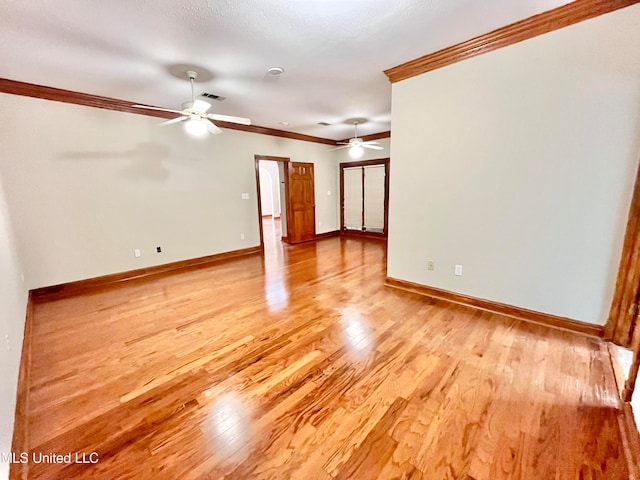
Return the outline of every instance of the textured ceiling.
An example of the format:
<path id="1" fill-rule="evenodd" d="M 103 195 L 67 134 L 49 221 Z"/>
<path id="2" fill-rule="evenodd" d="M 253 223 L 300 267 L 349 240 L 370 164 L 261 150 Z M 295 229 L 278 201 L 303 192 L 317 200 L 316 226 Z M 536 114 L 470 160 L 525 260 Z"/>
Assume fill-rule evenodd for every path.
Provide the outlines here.
<path id="1" fill-rule="evenodd" d="M 335 139 L 349 137 L 354 129 L 343 122 L 358 116 L 369 120 L 359 131 L 366 134 L 390 130 L 391 87 L 382 70 L 569 2 L 562 0 L 313 0 L 34 0 L 3 0 L 0 4 L 0 77 L 175 109 L 190 97 L 189 84 L 174 75 L 184 69 L 179 65 L 195 65 L 211 75 L 197 85 L 196 94 L 207 91 L 227 98 L 214 104 L 212 112 L 250 117 L 255 125 Z M 275 66 L 285 68 L 281 77 L 267 76 L 266 69 Z M 331 126 L 318 126 L 317 122 L 328 122 Z"/>

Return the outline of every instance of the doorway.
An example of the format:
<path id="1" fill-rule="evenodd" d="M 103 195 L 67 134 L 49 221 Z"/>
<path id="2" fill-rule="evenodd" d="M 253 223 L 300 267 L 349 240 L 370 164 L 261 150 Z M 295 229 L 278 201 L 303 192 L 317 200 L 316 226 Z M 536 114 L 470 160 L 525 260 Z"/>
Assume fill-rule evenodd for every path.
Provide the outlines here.
<path id="1" fill-rule="evenodd" d="M 283 175 L 280 171 L 283 164 L 272 160 L 259 160 L 259 189 L 261 213 L 260 218 L 263 230 L 264 242 L 266 246 L 272 246 L 281 241 L 282 235 L 282 211 L 281 206 L 284 195 L 284 191 L 280 179 Z"/>
<path id="2" fill-rule="evenodd" d="M 286 165 L 290 162 L 290 158 L 261 155 L 254 155 L 256 179 L 260 244 L 264 254 L 265 248 L 265 240 L 269 247 L 273 247 L 283 241 L 288 243 L 287 230 L 287 211 L 288 184 L 286 176 Z"/>
<path id="3" fill-rule="evenodd" d="M 293 244 L 315 239 L 315 203 L 314 180 L 314 163 L 292 162 L 286 157 L 255 155 L 256 179 L 261 247 L 264 253 L 265 246 L 266 232 L 269 236 L 268 241 L 275 237 L 275 242 L 282 241 L 286 243 Z M 263 194 L 263 190 L 271 191 L 271 197 L 268 193 Z M 262 168 L 267 173 L 261 173 Z"/>
<path id="4" fill-rule="evenodd" d="M 388 226 L 389 158 L 375 160 L 340 163 L 340 210 L 341 234 L 383 238 L 387 238 Z"/>

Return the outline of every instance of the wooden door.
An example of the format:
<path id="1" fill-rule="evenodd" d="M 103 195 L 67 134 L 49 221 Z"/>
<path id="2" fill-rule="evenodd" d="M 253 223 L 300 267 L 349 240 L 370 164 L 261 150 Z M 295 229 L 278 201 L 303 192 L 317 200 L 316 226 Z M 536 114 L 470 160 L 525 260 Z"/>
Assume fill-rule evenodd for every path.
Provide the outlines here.
<path id="1" fill-rule="evenodd" d="M 292 162 L 287 163 L 287 171 L 289 192 L 288 201 L 288 234 L 290 243 L 297 243 L 315 239 L 315 205 L 314 182 L 314 168 L 312 163 Z"/>

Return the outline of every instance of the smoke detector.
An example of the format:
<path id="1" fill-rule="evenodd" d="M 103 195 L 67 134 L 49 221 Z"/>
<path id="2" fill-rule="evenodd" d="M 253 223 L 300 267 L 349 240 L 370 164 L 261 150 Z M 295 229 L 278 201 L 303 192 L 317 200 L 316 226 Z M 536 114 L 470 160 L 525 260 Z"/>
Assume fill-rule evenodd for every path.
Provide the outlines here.
<path id="1" fill-rule="evenodd" d="M 284 73 L 284 69 L 281 67 L 272 67 L 267 70 L 267 72 L 268 74 L 274 76 L 278 76 Z"/>

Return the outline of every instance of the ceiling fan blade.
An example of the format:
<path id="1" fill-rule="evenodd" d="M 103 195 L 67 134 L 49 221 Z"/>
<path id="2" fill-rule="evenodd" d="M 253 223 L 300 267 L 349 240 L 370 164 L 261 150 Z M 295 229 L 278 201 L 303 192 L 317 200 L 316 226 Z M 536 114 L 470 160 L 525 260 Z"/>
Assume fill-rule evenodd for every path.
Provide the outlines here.
<path id="1" fill-rule="evenodd" d="M 181 111 L 157 107 L 142 105 L 132 105 L 132 107 L 145 109 L 152 110 L 168 112 L 173 113 L 182 114 L 183 112 Z"/>
<path id="2" fill-rule="evenodd" d="M 204 114 L 211 107 L 210 103 L 203 100 L 198 99 L 197 98 L 193 104 L 192 109 L 192 110 L 199 114 Z"/>
<path id="3" fill-rule="evenodd" d="M 363 145 L 379 145 L 379 142 L 375 141 L 367 141 L 363 142 Z"/>
<path id="4" fill-rule="evenodd" d="M 222 130 L 212 122 L 210 121 L 206 121 L 208 131 L 213 135 L 221 134 L 222 132 Z"/>
<path id="5" fill-rule="evenodd" d="M 189 117 L 183 116 L 181 116 L 158 124 L 158 126 L 166 126 L 171 125 L 185 120 Z"/>
<path id="6" fill-rule="evenodd" d="M 366 148 L 376 150 L 384 150 L 384 148 L 380 146 L 363 143 L 363 144 L 360 145 L 364 148 Z"/>
<path id="7" fill-rule="evenodd" d="M 246 125 L 251 125 L 251 120 L 247 118 L 241 117 L 232 116 L 217 114 L 207 114 L 207 118 L 214 120 L 222 121 Z"/>
<path id="8" fill-rule="evenodd" d="M 351 144 L 348 142 L 336 142 L 336 145 L 347 145 L 347 146 Z"/>
<path id="9" fill-rule="evenodd" d="M 333 151 L 346 148 L 349 148 L 350 145 L 348 144 L 344 144 L 344 145 L 329 149 L 328 151 Z"/>

